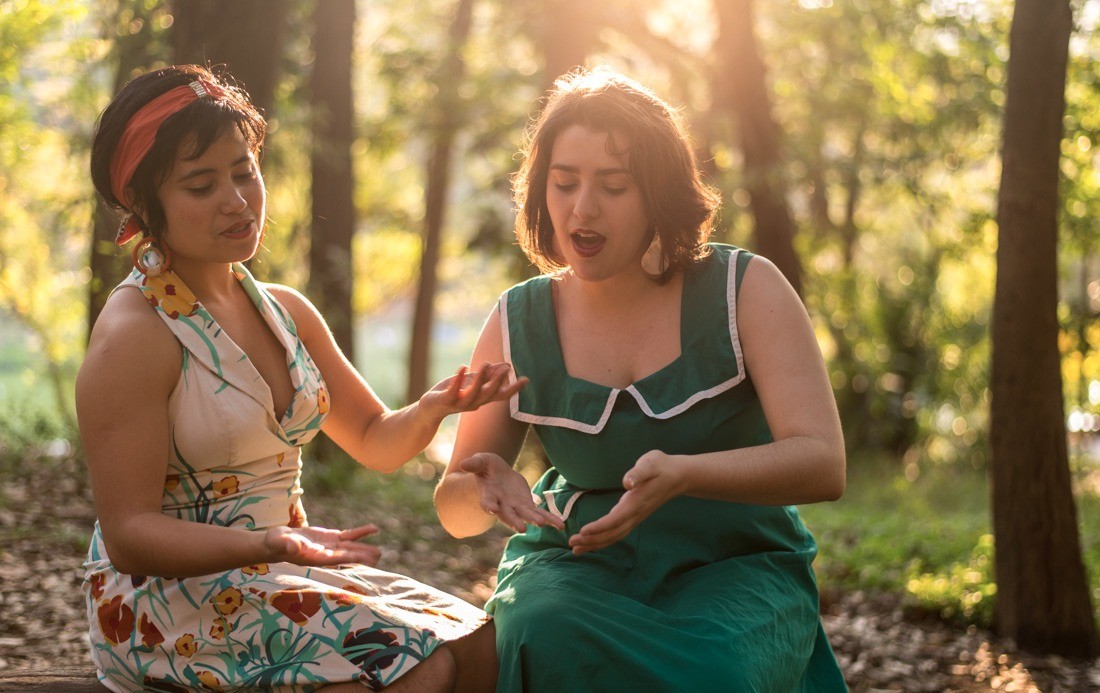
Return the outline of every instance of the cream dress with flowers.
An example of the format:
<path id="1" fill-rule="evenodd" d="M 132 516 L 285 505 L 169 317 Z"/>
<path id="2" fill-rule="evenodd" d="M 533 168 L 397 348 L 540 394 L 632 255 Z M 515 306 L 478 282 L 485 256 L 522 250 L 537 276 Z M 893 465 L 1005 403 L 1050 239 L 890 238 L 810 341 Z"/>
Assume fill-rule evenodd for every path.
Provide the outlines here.
<path id="1" fill-rule="evenodd" d="M 483 611 L 406 577 L 359 565 L 311 569 L 286 563 L 260 564 L 200 577 L 182 578 L 125 575 L 113 568 L 97 522 L 84 568 L 92 657 L 102 682 L 113 691 L 282 689 L 309 691 L 327 683 L 357 681 L 376 690 L 391 682 L 428 656 L 441 642 L 466 635 L 488 621 Z M 169 403 L 171 445 L 162 501 L 163 513 L 185 520 L 258 531 L 277 525 L 301 526 L 306 523 L 299 482 L 301 466 L 300 447 L 315 436 L 328 410 L 328 393 L 286 310 L 239 265 L 234 266 L 236 277 L 286 351 L 288 368 L 296 393 L 281 420 L 276 418 L 269 388 L 248 359 L 173 272 L 149 279 L 136 272 L 120 285 L 121 290 L 139 289 L 183 345 L 183 367 Z"/>

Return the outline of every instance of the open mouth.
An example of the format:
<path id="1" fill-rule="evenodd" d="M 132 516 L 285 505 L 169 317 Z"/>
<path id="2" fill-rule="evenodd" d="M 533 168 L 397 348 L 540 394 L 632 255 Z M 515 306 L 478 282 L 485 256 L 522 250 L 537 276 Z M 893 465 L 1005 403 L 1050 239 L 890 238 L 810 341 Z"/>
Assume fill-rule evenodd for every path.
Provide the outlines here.
<path id="1" fill-rule="evenodd" d="M 234 225 L 223 231 L 221 235 L 231 238 L 236 239 L 244 238 L 252 234 L 254 223 L 252 220 L 246 220 Z"/>
<path id="2" fill-rule="evenodd" d="M 599 253 L 606 241 L 605 237 L 598 233 L 585 230 L 574 232 L 570 234 L 574 250 L 583 257 L 591 257 Z"/>

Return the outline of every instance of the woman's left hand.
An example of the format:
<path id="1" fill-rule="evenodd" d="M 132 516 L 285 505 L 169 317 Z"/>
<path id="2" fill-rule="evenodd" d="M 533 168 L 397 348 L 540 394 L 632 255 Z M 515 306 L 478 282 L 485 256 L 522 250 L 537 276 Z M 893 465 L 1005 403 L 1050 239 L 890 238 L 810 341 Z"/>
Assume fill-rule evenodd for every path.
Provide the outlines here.
<path id="1" fill-rule="evenodd" d="M 440 382 L 422 396 L 419 401 L 419 408 L 434 421 L 439 421 L 451 414 L 475 410 L 488 403 L 507 399 L 527 384 L 528 378 L 520 378 L 511 384 L 507 384 L 511 366 L 507 363 L 489 363 L 485 362 L 478 371 L 468 371 L 466 366 L 460 367 L 455 375 Z"/>
<path id="2" fill-rule="evenodd" d="M 639 524 L 667 501 L 683 493 L 686 488 L 686 479 L 682 465 L 677 464 L 674 457 L 658 450 L 645 453 L 624 476 L 623 485 L 626 491 L 612 509 L 603 517 L 584 526 L 570 538 L 569 543 L 575 555 L 604 548 L 624 538 Z"/>

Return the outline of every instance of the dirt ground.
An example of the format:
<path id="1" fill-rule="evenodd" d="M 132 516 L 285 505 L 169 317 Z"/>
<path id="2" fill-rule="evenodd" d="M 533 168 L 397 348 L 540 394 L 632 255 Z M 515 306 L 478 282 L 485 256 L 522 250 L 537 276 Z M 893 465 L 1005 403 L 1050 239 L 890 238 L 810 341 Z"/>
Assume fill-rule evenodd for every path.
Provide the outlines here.
<path id="1" fill-rule="evenodd" d="M 79 459 L 45 459 L 28 468 L 4 472 L 0 484 L 0 670 L 35 669 L 67 664 L 88 664 L 85 614 L 81 589 L 83 547 L 95 517 L 84 469 Z M 822 598 L 824 624 L 852 691 L 1075 691 L 1100 691 L 1100 660 L 1085 662 L 1031 655 L 978 629 L 962 627 L 908 614 L 896 596 L 824 593 Z M 380 567 L 408 574 L 481 605 L 492 591 L 495 564 L 505 535 L 503 531 L 460 542 L 447 536 L 437 524 L 423 524 L 420 514 L 408 508 L 376 500 L 367 503 L 307 492 L 306 505 L 313 525 L 348 526 L 366 520 L 378 523 L 383 531 L 377 543 L 385 547 Z"/>

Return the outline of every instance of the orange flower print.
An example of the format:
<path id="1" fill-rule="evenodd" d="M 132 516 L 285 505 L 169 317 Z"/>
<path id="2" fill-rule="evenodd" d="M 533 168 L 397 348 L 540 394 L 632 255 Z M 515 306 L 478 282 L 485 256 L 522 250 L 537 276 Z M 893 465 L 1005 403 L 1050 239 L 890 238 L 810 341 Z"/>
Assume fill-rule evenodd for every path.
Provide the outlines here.
<path id="1" fill-rule="evenodd" d="M 289 517 L 287 527 L 296 528 L 305 526 L 305 520 L 304 511 L 298 501 L 289 506 Z"/>
<path id="2" fill-rule="evenodd" d="M 178 654 L 184 657 L 189 658 L 193 657 L 198 651 L 199 647 L 194 638 L 193 634 L 187 633 L 177 639 L 175 643 L 175 649 Z"/>
<path id="3" fill-rule="evenodd" d="M 172 272 L 168 272 L 157 277 L 145 277 L 142 281 L 144 294 L 148 302 L 161 310 L 170 318 L 174 320 L 182 316 L 188 317 L 194 314 L 198 309 L 198 300 L 191 291 L 180 282 Z"/>
<path id="4" fill-rule="evenodd" d="M 216 497 L 224 497 L 236 493 L 239 489 L 239 483 L 236 475 L 229 475 L 213 482 L 213 490 Z"/>
<path id="5" fill-rule="evenodd" d="M 142 635 L 142 645 L 147 648 L 152 648 L 164 641 L 164 637 L 154 623 L 149 618 L 147 614 L 143 613 L 140 615 L 138 627 L 139 631 Z"/>
<path id="6" fill-rule="evenodd" d="M 317 394 L 317 398 L 318 414 L 325 415 L 329 412 L 330 406 L 329 395 L 325 387 L 319 387 Z"/>
<path id="7" fill-rule="evenodd" d="M 133 632 L 135 621 L 134 613 L 130 607 L 122 603 L 123 595 L 119 595 L 108 601 L 104 600 L 97 609 L 97 615 L 101 631 L 106 639 L 113 645 L 117 645 L 129 638 Z"/>
<path id="8" fill-rule="evenodd" d="M 277 466 L 281 466 L 285 458 L 285 453 L 280 453 L 276 455 Z"/>
<path id="9" fill-rule="evenodd" d="M 215 620 L 209 631 L 209 636 L 215 640 L 223 640 L 232 629 L 232 627 L 226 619 L 222 617 L 215 618 Z"/>
<path id="10" fill-rule="evenodd" d="M 244 567 L 240 570 L 246 575 L 265 575 L 269 573 L 269 567 L 267 563 L 260 563 Z"/>
<path id="11" fill-rule="evenodd" d="M 271 604 L 278 610 L 300 626 L 305 625 L 310 617 L 319 611 L 321 604 L 321 595 L 316 591 L 302 589 L 282 590 L 271 597 Z"/>
<path id="12" fill-rule="evenodd" d="M 357 585 L 348 583 L 344 585 L 340 591 L 332 592 L 326 592 L 326 596 L 334 600 L 338 605 L 345 606 L 352 606 L 363 602 L 362 596 L 367 596 L 367 592 L 362 588 Z"/>
<path id="13" fill-rule="evenodd" d="M 237 611 L 243 603 L 243 596 L 240 590 L 234 587 L 230 587 L 222 590 L 214 599 L 215 606 L 222 615 L 230 615 Z"/>
<path id="14" fill-rule="evenodd" d="M 456 622 L 461 622 L 461 618 L 448 612 L 428 607 L 425 607 L 422 612 L 429 615 L 435 615 L 443 617 Z"/>
<path id="15" fill-rule="evenodd" d="M 103 588 L 105 583 L 105 574 L 97 573 L 92 575 L 89 580 L 90 586 L 90 592 L 93 598 L 97 600 L 101 598 L 104 592 Z"/>
<path id="16" fill-rule="evenodd" d="M 212 672 L 206 671 L 200 671 L 196 674 L 204 689 L 211 691 L 220 691 L 222 690 L 221 686 L 222 684 Z"/>
<path id="17" fill-rule="evenodd" d="M 170 493 L 178 487 L 180 482 L 180 475 L 176 474 L 170 474 L 166 476 L 164 484 L 164 490 L 166 493 Z"/>

